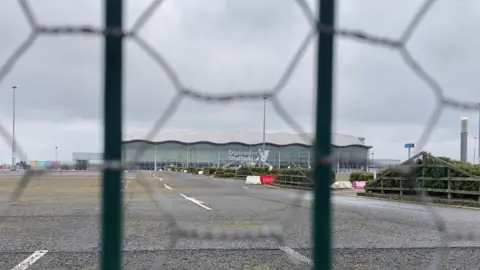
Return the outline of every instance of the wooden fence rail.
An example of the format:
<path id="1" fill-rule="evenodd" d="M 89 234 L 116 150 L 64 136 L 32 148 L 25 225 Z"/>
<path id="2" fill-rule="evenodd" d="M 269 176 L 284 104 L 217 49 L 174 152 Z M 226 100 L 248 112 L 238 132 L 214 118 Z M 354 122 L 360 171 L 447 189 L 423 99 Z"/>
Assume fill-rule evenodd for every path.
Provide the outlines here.
<path id="1" fill-rule="evenodd" d="M 382 195 L 396 193 L 402 196 L 406 193 L 422 193 L 431 197 L 445 197 L 449 200 L 454 200 L 459 197 L 477 197 L 477 202 L 480 202 L 480 177 L 470 172 L 431 155 L 425 152 L 421 152 L 402 164 L 388 169 L 383 173 L 377 176 L 376 180 L 368 184 L 365 188 L 366 192 L 372 194 L 378 194 Z M 412 176 L 399 176 L 397 172 L 403 168 L 415 169 Z"/>

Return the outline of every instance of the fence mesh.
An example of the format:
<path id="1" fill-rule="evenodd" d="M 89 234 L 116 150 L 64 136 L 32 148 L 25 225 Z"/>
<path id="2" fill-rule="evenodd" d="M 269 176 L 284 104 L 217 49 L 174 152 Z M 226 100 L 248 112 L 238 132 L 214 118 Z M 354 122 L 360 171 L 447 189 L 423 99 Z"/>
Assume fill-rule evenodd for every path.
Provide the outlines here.
<path id="1" fill-rule="evenodd" d="M 278 115 L 298 133 L 305 134 L 300 125 L 279 101 L 278 95 L 285 87 L 308 48 L 320 36 L 319 43 L 317 80 L 318 88 L 317 94 L 322 103 L 317 104 L 317 125 L 316 158 L 314 178 L 315 187 L 314 220 L 314 257 L 303 261 L 307 265 L 314 265 L 316 269 L 331 269 L 330 217 L 330 204 L 329 185 L 320 183 L 331 183 L 327 178 L 331 165 L 329 148 L 331 144 L 330 135 L 326 135 L 325 130 L 330 134 L 331 118 L 331 84 L 332 66 L 330 62 L 333 46 L 329 38 L 349 39 L 380 47 L 385 47 L 396 50 L 410 70 L 430 88 L 436 105 L 422 134 L 418 140 L 416 149 L 419 153 L 425 146 L 444 109 L 449 108 L 468 110 L 478 110 L 478 104 L 473 102 L 464 102 L 445 95 L 441 85 L 409 52 L 407 45 L 412 36 L 437 1 L 433 0 L 426 0 L 413 17 L 407 27 L 397 38 L 378 36 L 357 30 L 336 28 L 330 23 L 334 20 L 335 0 L 319 0 L 321 18 L 316 15 L 313 8 L 304 0 L 294 0 L 310 25 L 310 30 L 303 40 L 276 84 L 269 89 L 240 90 L 226 94 L 209 94 L 199 89 L 186 86 L 162 53 L 137 34 L 165 1 L 153 0 L 129 30 L 121 27 L 122 0 L 106 0 L 107 25 L 117 23 L 118 27 L 97 28 L 90 26 L 47 26 L 40 24 L 28 2 L 24 0 L 17 1 L 32 31 L 0 68 L 0 85 L 22 56 L 33 46 L 38 38 L 43 35 L 65 35 L 102 36 L 106 38 L 108 46 L 114 50 L 111 55 L 106 56 L 106 94 L 110 92 L 115 96 L 121 94 L 121 78 L 113 78 L 121 72 L 121 44 L 126 38 L 137 44 L 164 71 L 176 92 L 174 97 L 148 134 L 144 140 L 152 140 L 176 111 L 183 99 L 221 103 L 237 102 L 243 100 L 261 100 L 266 97 Z M 106 269 L 118 269 L 121 264 L 121 253 L 122 209 L 118 207 L 121 199 L 121 191 L 126 190 L 127 182 L 120 179 L 123 170 L 129 170 L 121 164 L 121 138 L 119 134 L 111 134 L 121 130 L 121 96 L 115 97 L 109 96 L 111 104 L 106 110 L 105 116 L 110 122 L 111 133 L 106 126 L 106 139 L 111 138 L 113 142 L 105 141 L 106 147 L 104 167 L 104 196 L 111 196 L 105 199 L 104 210 L 104 230 L 109 226 L 109 232 L 104 232 L 103 245 L 104 254 L 102 266 Z M 206 230 L 182 228 L 177 222 L 173 214 L 163 208 L 158 201 L 158 194 L 148 180 L 153 174 L 144 173 L 135 179 L 154 203 L 171 231 L 170 240 L 165 246 L 166 251 L 172 250 L 180 238 L 216 239 L 275 238 L 282 250 L 293 260 L 299 260 L 291 249 L 286 247 L 283 232 L 284 227 L 295 220 L 295 208 L 301 206 L 305 192 L 299 191 L 290 214 L 284 215 L 285 221 L 282 226 L 243 230 Z M 446 224 L 430 204 L 427 196 L 420 192 L 420 197 L 428 211 L 442 240 L 442 245 L 435 248 L 435 257 L 432 261 L 432 269 L 437 269 L 450 240 L 472 240 L 475 236 L 471 234 L 451 236 L 446 230 Z M 9 201 L 13 204 L 21 199 L 23 192 L 28 185 L 32 185 L 32 180 L 50 172 L 38 170 L 29 170 L 24 173 L 21 180 L 9 197 Z M 397 169 L 416 185 L 417 181 L 412 169 L 407 166 L 402 166 Z M 13 139 L 7 128 L 0 125 L 0 134 L 10 145 Z M 164 267 L 168 257 L 168 252 L 154 263 L 154 270 Z M 26 161 L 24 150 L 18 142 L 17 154 Z M 128 206 L 132 192 L 124 196 L 124 208 Z M 4 223 L 9 209 L 4 209 L 0 223 Z M 138 158 L 145 149 L 140 147 L 136 154 Z M 305 137 L 305 144 L 309 143 L 310 138 Z"/>

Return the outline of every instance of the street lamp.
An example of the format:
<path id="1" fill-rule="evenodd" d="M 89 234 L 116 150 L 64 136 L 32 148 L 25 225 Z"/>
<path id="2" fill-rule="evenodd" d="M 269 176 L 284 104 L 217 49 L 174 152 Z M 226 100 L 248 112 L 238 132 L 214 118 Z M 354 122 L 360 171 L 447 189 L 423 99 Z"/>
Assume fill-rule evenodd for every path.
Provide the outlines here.
<path id="1" fill-rule="evenodd" d="M 337 172 L 341 171 L 340 170 L 340 148 L 336 148 L 337 154 Z"/>
<path id="2" fill-rule="evenodd" d="M 157 155 L 156 150 L 157 146 L 158 145 L 154 144 L 154 171 L 157 171 Z"/>
<path id="3" fill-rule="evenodd" d="M 476 147 L 477 137 L 473 137 L 474 141 L 473 148 L 473 164 L 476 164 Z"/>
<path id="4" fill-rule="evenodd" d="M 56 145 L 55 150 L 55 162 L 58 162 L 57 155 L 58 148 Z"/>
<path id="5" fill-rule="evenodd" d="M 479 120 L 478 133 L 479 139 L 480 137 L 480 103 L 478 103 L 479 113 Z M 480 158 L 480 139 L 479 141 L 478 148 L 479 152 L 478 150 L 479 154 L 478 152 L 479 156 L 479 160 Z"/>
<path id="6" fill-rule="evenodd" d="M 266 120 L 266 104 L 267 96 L 263 96 L 263 129 L 263 141 L 262 152 L 262 156 L 265 152 L 265 138 Z M 265 162 L 261 161 L 262 162 L 262 166 L 265 164 L 263 163 Z"/>
<path id="7" fill-rule="evenodd" d="M 372 164 L 371 165 L 373 171 L 374 163 L 374 152 L 372 152 L 371 155 L 371 162 Z"/>
<path id="8" fill-rule="evenodd" d="M 13 121 L 12 131 L 12 168 L 16 167 L 15 166 L 15 158 L 16 152 L 15 154 L 16 149 L 15 132 L 15 110 L 16 102 L 15 98 L 17 86 L 12 86 L 13 92 L 13 112 L 12 117 Z"/>

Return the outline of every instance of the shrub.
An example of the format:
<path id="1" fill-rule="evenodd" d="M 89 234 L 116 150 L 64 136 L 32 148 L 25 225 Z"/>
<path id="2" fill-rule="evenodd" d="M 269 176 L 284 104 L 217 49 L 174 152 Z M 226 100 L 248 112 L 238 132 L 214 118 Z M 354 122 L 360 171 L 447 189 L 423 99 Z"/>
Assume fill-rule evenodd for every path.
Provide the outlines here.
<path id="1" fill-rule="evenodd" d="M 270 171 L 269 168 L 263 167 L 251 167 L 229 168 L 221 168 L 211 167 L 209 168 L 203 168 L 204 171 L 208 171 L 208 174 L 214 175 L 218 178 L 228 178 L 243 177 L 253 175 L 259 176 L 266 175 L 275 175 L 276 177 L 287 176 L 301 176 L 312 177 L 312 169 L 301 168 L 295 169 L 282 168 L 282 169 L 277 168 L 273 168 Z M 332 169 L 331 183 L 335 183 L 336 173 Z"/>
<path id="2" fill-rule="evenodd" d="M 413 163 L 419 165 L 424 164 L 441 165 L 437 167 L 418 167 L 413 171 L 413 175 L 417 177 L 427 177 L 432 178 L 431 180 L 419 181 L 403 181 L 403 187 L 408 188 L 412 188 L 419 184 L 422 188 L 443 189 L 448 189 L 448 182 L 446 181 L 434 180 L 438 178 L 448 177 L 448 168 L 436 159 L 438 159 L 448 163 L 458 170 L 450 169 L 450 177 L 461 177 L 470 178 L 466 174 L 460 171 L 464 171 L 477 177 L 480 177 L 480 165 L 463 162 L 447 157 L 434 157 L 427 153 L 423 158 L 418 158 Z M 478 191 L 480 187 L 480 182 L 476 181 L 451 181 L 451 190 Z M 383 187 L 400 187 L 400 180 L 389 180 L 385 179 L 383 182 Z M 386 178 L 393 177 L 404 177 L 400 173 L 391 172 Z M 367 181 L 368 185 L 372 184 L 372 186 L 379 186 L 381 183 L 371 183 L 371 181 Z M 455 194 L 456 197 L 465 197 L 470 195 Z"/>
<path id="3" fill-rule="evenodd" d="M 350 174 L 349 181 L 352 183 L 356 181 L 367 181 L 365 182 L 372 181 L 374 178 L 373 173 L 369 172 L 353 172 Z"/>

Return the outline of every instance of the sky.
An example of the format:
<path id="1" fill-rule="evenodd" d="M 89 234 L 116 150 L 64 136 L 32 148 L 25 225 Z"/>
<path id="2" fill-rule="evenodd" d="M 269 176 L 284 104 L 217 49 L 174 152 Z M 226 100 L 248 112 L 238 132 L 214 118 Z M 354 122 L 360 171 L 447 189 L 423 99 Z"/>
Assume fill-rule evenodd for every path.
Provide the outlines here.
<path id="1" fill-rule="evenodd" d="M 310 29 L 310 24 L 294 0 L 170 0 L 163 3 L 137 34 L 163 56 L 186 87 L 196 89 L 206 94 L 228 94 L 272 88 L 280 78 Z M 103 95 L 103 42 L 100 36 L 68 35 L 56 36 L 40 36 L 0 84 L 0 122 L 8 131 L 12 130 L 12 86 L 16 85 L 16 139 L 30 160 L 53 160 L 58 146 L 58 160 L 72 161 L 72 152 L 101 152 L 103 145 L 102 113 Z M 417 143 L 437 105 L 433 90 L 407 65 L 397 50 L 338 36 L 335 40 L 334 104 L 333 132 L 365 137 L 376 158 L 407 159 L 406 143 Z M 445 96 L 460 102 L 480 102 L 480 86 L 477 80 L 480 67 L 480 36 L 475 34 L 480 23 L 480 2 L 471 0 L 459 1 L 437 0 L 407 44 L 408 51 L 442 88 Z M 177 91 L 163 69 L 133 41 L 127 39 L 124 50 L 124 134 L 150 130 L 173 99 Z M 203 102 L 184 97 L 162 130 L 261 131 L 263 127 L 263 99 L 226 102 Z M 337 29 L 352 30 L 394 39 L 400 36 L 422 4 L 419 0 L 386 1 L 382 0 L 337 0 Z M 314 131 L 316 42 L 311 42 L 285 87 L 275 96 L 305 133 Z M 103 1 L 93 0 L 37 0 L 29 2 L 38 24 L 52 26 L 79 26 L 88 25 L 100 28 L 103 23 Z M 436 155 L 460 158 L 460 117 L 469 117 L 469 160 L 473 161 L 474 136 L 478 135 L 478 110 L 462 110 L 445 107 L 424 149 Z M 0 6 L 0 66 L 30 33 L 30 29 L 17 1 L 1 1 Z M 266 132 L 297 132 L 273 108 L 269 101 L 266 108 Z M 125 1 L 125 29 L 130 29 L 135 21 L 151 2 L 146 0 Z M 4 139 L 0 143 L 0 162 L 10 163 L 12 142 Z M 315 10 L 315 1 L 309 1 L 310 8 Z"/>

